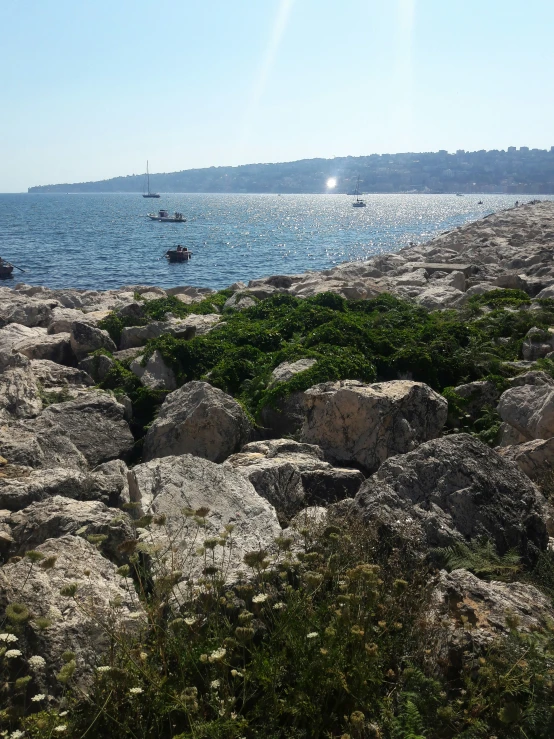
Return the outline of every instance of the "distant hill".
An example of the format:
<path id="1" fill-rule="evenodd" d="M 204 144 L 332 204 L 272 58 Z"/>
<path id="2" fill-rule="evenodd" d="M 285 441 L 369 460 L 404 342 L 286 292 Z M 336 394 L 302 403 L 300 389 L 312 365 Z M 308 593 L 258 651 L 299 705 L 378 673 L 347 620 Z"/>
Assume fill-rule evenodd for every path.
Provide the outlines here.
<path id="1" fill-rule="evenodd" d="M 215 167 L 149 175 L 151 189 L 160 192 L 219 193 L 353 193 L 359 175 L 361 191 L 369 193 L 422 192 L 465 192 L 554 193 L 554 147 L 548 150 L 509 147 L 507 151 L 500 150 L 468 152 L 461 150 L 453 154 L 443 151 L 432 153 L 402 153 L 326 159 L 308 159 L 284 163 L 242 165 L 235 167 Z M 143 192 L 145 175 L 130 175 L 102 181 L 29 187 L 28 193 L 102 193 Z M 326 182 L 331 177 L 337 178 L 337 187 L 329 191 Z"/>

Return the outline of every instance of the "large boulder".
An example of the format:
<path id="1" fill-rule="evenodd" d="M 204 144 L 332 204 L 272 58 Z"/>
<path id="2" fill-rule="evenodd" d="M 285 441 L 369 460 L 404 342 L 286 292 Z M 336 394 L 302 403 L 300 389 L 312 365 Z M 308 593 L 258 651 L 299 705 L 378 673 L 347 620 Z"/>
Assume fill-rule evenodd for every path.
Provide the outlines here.
<path id="1" fill-rule="evenodd" d="M 110 356 L 103 354 L 96 354 L 91 356 L 86 357 L 79 362 L 79 366 L 80 370 L 87 373 L 98 382 L 104 380 L 116 362 Z"/>
<path id="2" fill-rule="evenodd" d="M 534 327 L 529 330 L 524 339 L 522 347 L 522 353 L 525 360 L 534 361 L 545 356 L 554 350 L 554 329 L 551 331 Z"/>
<path id="3" fill-rule="evenodd" d="M 547 439 L 554 436 L 554 385 L 544 384 L 546 385 L 526 385 L 510 388 L 502 394 L 498 407 L 498 412 L 502 420 L 518 431 L 526 440 L 537 439 Z"/>
<path id="4" fill-rule="evenodd" d="M 177 388 L 177 384 L 174 372 L 164 361 L 162 354 L 157 349 L 148 359 L 143 365 L 143 356 L 136 357 L 131 363 L 129 368 L 140 380 L 143 386 L 154 389 L 173 391 Z"/>
<path id="5" fill-rule="evenodd" d="M 84 537 L 101 535 L 107 538 L 101 544 L 101 552 L 115 563 L 122 564 L 126 557 L 118 548 L 124 541 L 134 538 L 134 530 L 127 514 L 109 508 L 101 501 L 79 501 L 59 496 L 54 496 L 30 505 L 22 510 L 10 513 L 4 520 L 9 528 L 13 542 L 10 552 L 10 556 L 22 556 L 26 551 L 35 549 L 48 539 L 59 538 L 67 534 L 80 535 Z"/>
<path id="6" fill-rule="evenodd" d="M 195 542 L 201 546 L 203 540 L 220 539 L 226 525 L 234 527 L 224 546 L 218 545 L 214 551 L 216 566 L 224 567 L 226 578 L 235 579 L 240 571 L 248 571 L 242 559 L 247 552 L 273 549 L 275 539 L 281 531 L 275 510 L 268 501 L 259 496 L 249 481 L 235 470 L 189 454 L 178 456 L 166 457 L 135 466 L 129 473 L 129 486 L 131 500 L 140 504 L 142 513 L 166 516 L 164 527 L 153 527 L 148 535 L 148 540 L 160 545 L 168 564 L 173 569 L 182 570 L 184 576 L 198 576 L 205 566 L 204 556 L 194 556 Z M 205 524 L 198 534 L 198 523 L 193 516 L 184 515 L 183 511 L 196 512 L 205 507 L 203 520 Z"/>
<path id="7" fill-rule="evenodd" d="M 105 474 L 101 471 L 86 472 L 82 470 L 63 468 L 28 469 L 22 467 L 11 477 L 0 477 L 0 509 L 18 511 L 34 503 L 58 496 L 81 501 L 99 501 L 111 506 L 117 506 L 123 502 L 121 498 L 125 488 L 122 478 L 116 474 Z"/>
<path id="8" fill-rule="evenodd" d="M 150 460 L 154 458 L 188 453 L 216 462 L 221 462 L 247 442 L 251 431 L 251 425 L 247 416 L 241 405 L 230 396 L 205 382 L 192 381 L 166 396 L 158 415 L 147 432 L 144 444 L 144 460 Z"/>
<path id="9" fill-rule="evenodd" d="M 465 401 L 464 407 L 464 411 L 474 420 L 479 417 L 482 410 L 487 406 L 496 407 L 500 394 L 493 382 L 482 380 L 460 385 L 454 388 L 455 393 Z"/>
<path id="10" fill-rule="evenodd" d="M 260 419 L 264 427 L 268 429 L 277 436 L 296 433 L 304 421 L 304 392 L 293 392 L 277 400 L 274 404 L 263 406 L 260 415 Z M 303 358 L 294 362 L 283 362 L 274 369 L 270 376 L 269 387 L 273 387 L 280 383 L 288 382 L 297 375 L 312 368 L 318 361 L 313 358 Z"/>
<path id="11" fill-rule="evenodd" d="M 500 447 L 496 450 L 502 457 L 511 461 L 515 462 L 518 466 L 529 478 L 538 483 L 544 483 L 550 476 L 554 484 L 554 437 L 546 440 L 538 439 L 516 445 Z"/>
<path id="12" fill-rule="evenodd" d="M 431 547 L 451 545 L 457 541 L 469 541 L 482 536 L 492 540 L 502 555 L 513 547 L 529 560 L 534 560 L 539 552 L 547 547 L 548 541 L 545 519 L 545 502 L 537 488 L 515 465 L 499 456 L 496 452 L 467 434 L 460 434 L 443 437 L 423 444 L 414 451 L 388 459 L 372 477 L 365 481 L 355 498 L 355 507 L 365 520 L 379 522 L 393 529 L 414 522 L 419 526 L 423 540 Z"/>
<path id="13" fill-rule="evenodd" d="M 12 323 L 16 323 L 28 327 L 46 327 L 50 323 L 54 309 L 60 305 L 58 301 L 49 299 L 43 300 L 18 294 L 14 291 L 8 300 L 3 300 L 0 306 L 0 328 Z"/>
<path id="14" fill-rule="evenodd" d="M 84 321 L 76 321 L 72 323 L 70 337 L 71 347 L 78 360 L 82 359 L 90 353 L 97 350 L 102 349 L 112 352 L 117 350 L 117 348 L 107 331 L 96 327 Z"/>
<path id="15" fill-rule="evenodd" d="M 41 384 L 43 388 L 62 388 L 66 387 L 85 388 L 94 385 L 94 380 L 89 374 L 81 369 L 73 367 L 63 366 L 53 361 L 45 359 L 33 359 L 31 362 L 31 369 L 37 381 Z"/>
<path id="16" fill-rule="evenodd" d="M 0 419 L 8 420 L 12 418 L 32 418 L 39 414 L 43 406 L 40 389 L 34 375 L 28 358 L 18 353 L 14 354 L 3 351 L 0 354 Z"/>
<path id="17" fill-rule="evenodd" d="M 445 423 L 448 409 L 447 401 L 425 384 L 411 381 L 394 381 L 367 385 L 358 381 L 345 380 L 316 385 L 305 392 L 306 417 L 302 430 L 303 440 L 320 446 L 334 461 L 359 464 L 368 471 L 374 471 L 388 456 L 405 453 L 424 442 L 437 436 Z"/>
<path id="18" fill-rule="evenodd" d="M 11 603 L 19 603 L 27 608 L 31 617 L 17 645 L 26 658 L 35 655 L 44 657 L 45 667 L 36 677 L 43 692 L 57 694 L 63 690 L 63 685 L 54 678 L 64 664 L 64 653 L 73 652 L 75 664 L 74 679 L 78 687 L 85 690 L 90 685 L 95 666 L 102 663 L 114 640 L 136 633 L 144 619 L 144 613 L 136 596 L 132 582 L 118 574 L 116 566 L 105 558 L 93 545 L 80 537 L 67 535 L 57 539 L 49 539 L 35 549 L 46 558 L 55 558 L 52 567 L 45 569 L 33 564 L 26 558 L 5 565 L 0 570 L 0 614 Z M 62 590 L 76 586 L 75 597 L 60 594 Z M 48 619 L 50 625 L 46 628 L 37 625 L 37 618 Z"/>
<path id="19" fill-rule="evenodd" d="M 92 467 L 119 457 L 126 458 L 133 448 L 134 440 L 128 424 L 124 418 L 125 408 L 110 395 L 102 392 L 90 391 L 75 400 L 50 405 L 43 413 L 43 417 L 63 427 L 73 443 L 83 454 Z"/>
<path id="20" fill-rule="evenodd" d="M 86 459 L 73 443 L 62 427 L 43 418 L 14 422 L 0 426 L 0 455 L 6 459 L 10 464 L 34 468 L 44 468 L 63 467 L 77 469 L 85 469 L 87 465 Z"/>
<path id="21" fill-rule="evenodd" d="M 208 333 L 221 319 L 220 314 L 208 314 L 204 315 L 190 315 L 183 319 L 172 318 L 162 321 L 154 321 L 144 326 L 126 327 L 121 331 L 120 350 L 145 346 L 148 340 L 167 334 L 179 339 L 189 340 L 197 336 Z"/>

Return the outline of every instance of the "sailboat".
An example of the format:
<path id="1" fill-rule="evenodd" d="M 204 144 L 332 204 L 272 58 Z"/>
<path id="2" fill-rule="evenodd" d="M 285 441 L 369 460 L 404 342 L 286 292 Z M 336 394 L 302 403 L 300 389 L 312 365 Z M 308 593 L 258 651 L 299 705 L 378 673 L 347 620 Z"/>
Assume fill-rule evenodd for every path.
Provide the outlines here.
<path id="1" fill-rule="evenodd" d="M 143 197 L 146 198 L 160 198 L 160 194 L 156 193 L 150 191 L 149 180 L 148 160 L 147 162 L 147 170 L 146 174 L 147 178 L 147 193 L 143 193 Z"/>
<path id="2" fill-rule="evenodd" d="M 366 207 L 366 202 L 362 199 L 359 196 L 359 187 L 360 177 L 358 176 L 357 184 L 355 192 L 356 198 L 356 200 L 352 203 L 353 207 Z"/>

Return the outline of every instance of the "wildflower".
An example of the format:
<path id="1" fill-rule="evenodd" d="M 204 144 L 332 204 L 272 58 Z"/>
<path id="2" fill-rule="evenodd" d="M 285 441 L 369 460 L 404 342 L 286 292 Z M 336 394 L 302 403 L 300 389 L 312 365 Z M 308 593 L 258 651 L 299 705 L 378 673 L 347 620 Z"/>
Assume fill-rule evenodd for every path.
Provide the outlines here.
<path id="1" fill-rule="evenodd" d="M 140 687 L 134 687 L 129 690 L 130 695 L 131 694 L 136 695 L 143 693 L 143 689 Z"/>
<path id="2" fill-rule="evenodd" d="M 268 598 L 268 594 L 261 593 L 256 595 L 252 598 L 252 602 L 255 603 L 261 603 L 265 602 Z"/>
<path id="3" fill-rule="evenodd" d="M 43 657 L 37 655 L 29 657 L 28 662 L 29 666 L 34 670 L 39 670 L 45 667 L 46 663 Z"/>
<path id="4" fill-rule="evenodd" d="M 318 632 L 309 632 L 306 637 L 307 639 L 311 639 L 315 638 L 319 636 Z"/>
<path id="5" fill-rule="evenodd" d="M 185 617 L 183 620 L 187 626 L 191 627 L 196 623 L 197 619 L 193 617 Z"/>
<path id="6" fill-rule="evenodd" d="M 148 654 L 146 652 L 142 651 L 139 656 L 140 656 L 140 659 L 144 661 L 148 658 Z"/>
<path id="7" fill-rule="evenodd" d="M 211 680 L 210 687 L 214 689 L 218 689 L 220 686 L 220 680 L 218 679 L 216 679 L 212 681 Z"/>
<path id="8" fill-rule="evenodd" d="M 206 654 L 202 654 L 199 659 L 200 659 L 200 661 L 204 663 L 208 662 L 208 655 Z"/>
<path id="9" fill-rule="evenodd" d="M 54 727 L 54 731 L 58 733 L 62 733 L 66 731 L 67 729 L 67 725 L 62 725 L 64 724 Z"/>
<path id="10" fill-rule="evenodd" d="M 15 623 L 22 623 L 28 620 L 30 614 L 28 609 L 24 604 L 16 603 L 12 603 L 7 606 L 5 610 L 5 614 L 9 620 Z"/>
<path id="11" fill-rule="evenodd" d="M 9 739 L 21 739 L 23 736 L 24 738 L 24 732 L 19 730 L 15 730 L 15 731 L 11 733 Z"/>
<path id="12" fill-rule="evenodd" d="M 5 657 L 8 659 L 19 657 L 23 656 L 22 655 L 21 651 L 17 649 L 12 649 L 7 651 L 6 650 Z"/>
<path id="13" fill-rule="evenodd" d="M 231 675 L 236 678 L 237 677 L 243 677 L 243 673 L 235 669 L 232 669 L 231 671 Z"/>
<path id="14" fill-rule="evenodd" d="M 63 717 L 67 715 L 68 713 L 68 711 L 63 711 L 59 713 L 59 717 Z"/>
<path id="15" fill-rule="evenodd" d="M 274 610 L 280 610 L 285 608 L 286 606 L 287 605 L 283 602 L 279 601 L 274 604 L 273 607 Z"/>
<path id="16" fill-rule="evenodd" d="M 35 702 L 39 702 L 45 699 L 45 694 L 40 693 L 38 694 L 37 694 L 31 698 L 31 701 Z"/>
<path id="17" fill-rule="evenodd" d="M 10 643 L 18 641 L 18 637 L 16 635 L 9 633 L 1 633 L 0 636 L 0 641 L 8 643 Z"/>
<path id="18" fill-rule="evenodd" d="M 103 666 L 99 666 L 96 668 L 97 672 L 101 673 L 105 673 L 110 671 L 111 669 L 111 667 L 107 665 L 101 665 Z"/>
<path id="19" fill-rule="evenodd" d="M 220 648 L 216 650 L 215 650 L 210 654 L 208 658 L 209 662 L 214 662 L 222 660 L 225 657 L 226 653 L 226 649 L 224 648 Z"/>

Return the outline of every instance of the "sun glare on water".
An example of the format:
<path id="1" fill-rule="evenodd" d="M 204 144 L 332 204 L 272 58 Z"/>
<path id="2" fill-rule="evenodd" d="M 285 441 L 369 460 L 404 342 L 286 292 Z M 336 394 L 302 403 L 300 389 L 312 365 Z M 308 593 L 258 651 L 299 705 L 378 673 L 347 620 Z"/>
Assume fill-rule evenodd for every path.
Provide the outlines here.
<path id="1" fill-rule="evenodd" d="M 332 177 L 328 179 L 326 183 L 327 188 L 331 189 L 336 187 L 337 181 L 338 180 L 334 177 Z"/>

